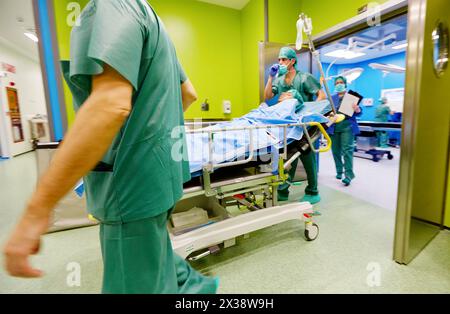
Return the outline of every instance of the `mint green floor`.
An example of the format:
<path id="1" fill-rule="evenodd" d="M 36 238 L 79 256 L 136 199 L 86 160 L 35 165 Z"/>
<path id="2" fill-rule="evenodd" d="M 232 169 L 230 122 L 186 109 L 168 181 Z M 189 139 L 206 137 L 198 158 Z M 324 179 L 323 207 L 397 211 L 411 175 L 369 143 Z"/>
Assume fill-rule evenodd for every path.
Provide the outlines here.
<path id="1" fill-rule="evenodd" d="M 443 231 L 412 264 L 406 267 L 398 265 L 392 261 L 394 225 L 394 213 L 327 187 L 321 186 L 322 201 L 317 208 L 323 215 L 316 219 L 321 231 L 319 238 L 314 242 L 305 242 L 303 235 L 303 224 L 293 221 L 253 233 L 249 239 L 239 239 L 236 246 L 222 251 L 216 256 L 210 256 L 193 264 L 195 268 L 206 274 L 217 275 L 221 278 L 220 293 L 444 293 L 450 293 L 450 232 Z M 21 280 L 8 277 L 2 268 L 0 272 L 0 293 L 99 293 L 102 269 L 97 226 L 47 235 L 44 239 L 42 253 L 33 259 L 33 263 L 45 271 L 46 276 L 38 280 Z M 7 236 L 33 188 L 36 178 L 35 160 L 33 153 L 0 163 L 0 241 L 2 248 Z M 81 287 L 69 287 L 66 282 L 69 272 L 66 268 L 72 261 L 81 265 Z M 367 268 L 372 262 L 380 266 L 381 287 L 369 287 L 366 280 L 370 273 Z M 291 195 L 293 201 L 301 196 L 301 187 Z M 0 263 L 3 264 L 3 256 L 0 256 Z"/>

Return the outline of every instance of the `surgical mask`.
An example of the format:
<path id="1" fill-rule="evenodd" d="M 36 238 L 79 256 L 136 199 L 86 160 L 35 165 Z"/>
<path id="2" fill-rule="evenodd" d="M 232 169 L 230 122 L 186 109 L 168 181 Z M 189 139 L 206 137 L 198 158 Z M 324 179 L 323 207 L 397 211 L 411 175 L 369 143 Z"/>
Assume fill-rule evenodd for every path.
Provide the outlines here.
<path id="1" fill-rule="evenodd" d="M 338 93 L 342 93 L 346 91 L 346 87 L 345 84 L 339 84 L 335 85 L 335 91 Z"/>
<path id="2" fill-rule="evenodd" d="M 287 72 L 288 74 L 288 67 L 284 65 L 280 65 L 278 73 L 280 77 L 281 76 L 282 76 L 286 74 Z"/>

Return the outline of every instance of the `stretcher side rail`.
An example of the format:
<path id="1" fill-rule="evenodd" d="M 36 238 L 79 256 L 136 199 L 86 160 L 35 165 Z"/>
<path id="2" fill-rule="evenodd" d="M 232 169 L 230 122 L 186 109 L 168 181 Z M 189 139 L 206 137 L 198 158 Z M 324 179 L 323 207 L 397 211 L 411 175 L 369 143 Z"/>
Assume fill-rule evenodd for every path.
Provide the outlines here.
<path id="1" fill-rule="evenodd" d="M 287 149 L 288 145 L 287 134 L 287 129 L 293 127 L 302 127 L 304 131 L 304 136 L 305 136 L 310 148 L 316 153 L 329 151 L 331 148 L 331 139 L 321 124 L 317 122 L 307 122 L 309 123 L 287 124 L 277 125 L 271 124 L 260 126 L 255 126 L 232 128 L 226 128 L 219 130 L 207 130 L 203 129 L 193 130 L 186 130 L 186 133 L 191 134 L 204 133 L 208 134 L 209 158 L 210 162 L 204 166 L 204 170 L 212 173 L 215 169 L 235 166 L 248 163 L 253 160 L 255 151 L 254 144 L 253 131 L 263 129 L 279 129 L 283 128 L 283 146 L 284 152 L 282 156 L 284 160 L 287 159 Z M 214 146 L 214 134 L 222 132 L 230 132 L 233 131 L 249 131 L 249 157 L 244 160 L 222 163 L 215 163 L 213 159 Z M 326 138 L 328 143 L 327 147 L 316 150 L 314 147 L 314 141 L 309 135 L 307 127 L 317 127 L 322 135 Z"/>
<path id="2" fill-rule="evenodd" d="M 208 197 L 216 196 L 221 191 L 211 183 L 211 174 L 216 170 L 220 168 L 224 168 L 247 164 L 253 160 L 255 155 L 254 138 L 253 139 L 254 134 L 252 131 L 262 129 L 268 131 L 275 128 L 283 129 L 283 139 L 279 142 L 283 142 L 283 152 L 282 157 L 279 162 L 283 166 L 279 166 L 279 178 L 283 181 L 287 179 L 284 172 L 296 158 L 300 156 L 300 151 L 292 157 L 289 160 L 285 166 L 282 161 L 287 159 L 288 143 L 288 128 L 297 127 L 302 127 L 304 131 L 304 136 L 308 145 L 307 146 L 316 153 L 329 151 L 331 148 L 331 139 L 321 124 L 317 122 L 307 122 L 309 123 L 286 124 L 278 125 L 270 124 L 259 126 L 251 126 L 243 127 L 227 128 L 216 130 L 199 129 L 195 130 L 187 130 L 187 134 L 194 134 L 203 133 L 207 134 L 208 138 L 209 163 L 203 167 L 203 186 L 205 195 Z M 223 132 L 230 132 L 233 131 L 245 131 L 249 133 L 249 155 L 245 160 L 222 163 L 222 164 L 215 163 L 213 159 L 214 146 L 214 135 Z M 316 150 L 313 143 L 322 135 L 327 139 L 327 147 Z M 318 129 L 312 136 L 309 134 L 308 127 L 314 127 Z"/>

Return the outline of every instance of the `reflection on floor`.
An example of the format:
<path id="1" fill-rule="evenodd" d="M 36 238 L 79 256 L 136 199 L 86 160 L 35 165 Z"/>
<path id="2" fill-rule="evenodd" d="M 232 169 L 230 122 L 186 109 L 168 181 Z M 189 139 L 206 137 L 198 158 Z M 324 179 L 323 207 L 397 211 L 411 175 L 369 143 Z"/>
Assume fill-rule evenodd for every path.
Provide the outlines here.
<path id="1" fill-rule="evenodd" d="M 418 258 L 408 267 L 398 265 L 392 261 L 392 252 L 394 225 L 394 213 L 360 199 L 324 186 L 320 186 L 323 201 L 316 208 L 323 214 L 316 219 L 321 231 L 316 242 L 306 242 L 303 236 L 304 226 L 298 222 L 289 222 L 253 233 L 249 239 L 238 239 L 237 245 L 194 263 L 194 267 L 205 274 L 218 275 L 221 279 L 220 293 L 394 293 L 398 292 L 413 293 L 450 293 L 450 231 L 442 232 Z M 0 272 L 0 293 L 96 293 L 100 291 L 102 269 L 97 227 L 89 227 L 45 236 L 41 254 L 33 259 L 33 264 L 45 270 L 46 276 L 38 280 L 21 280 L 8 277 L 2 268 Z M 36 177 L 34 154 L 30 154 L 0 164 L 0 243 L 3 244 L 35 184 Z M 66 268 L 72 261 L 81 265 L 81 287 L 68 287 L 66 280 L 70 272 Z M 371 287 L 368 281 L 378 267 L 380 271 L 380 287 Z M 291 201 L 295 201 L 302 196 L 302 187 L 298 187 L 291 195 Z M 4 262 L 1 255 L 0 266 Z"/>
<path id="2" fill-rule="evenodd" d="M 394 156 L 394 160 L 389 160 L 385 157 L 382 161 L 376 162 L 368 159 L 358 158 L 354 158 L 354 170 L 356 178 L 349 187 L 345 187 L 341 182 L 336 179 L 336 173 L 334 160 L 331 152 L 320 155 L 320 163 L 319 182 L 324 185 L 368 202 L 378 206 L 392 211 L 396 211 L 399 172 L 400 154 L 400 150 L 396 148 L 391 148 L 390 150 Z"/>

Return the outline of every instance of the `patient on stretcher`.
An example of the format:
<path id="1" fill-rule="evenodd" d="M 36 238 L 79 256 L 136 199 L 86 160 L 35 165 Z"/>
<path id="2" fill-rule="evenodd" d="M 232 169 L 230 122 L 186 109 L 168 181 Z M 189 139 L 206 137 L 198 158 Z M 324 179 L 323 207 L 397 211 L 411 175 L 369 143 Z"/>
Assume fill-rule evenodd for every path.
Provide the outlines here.
<path id="1" fill-rule="evenodd" d="M 307 102 L 300 104 L 296 99 L 289 99 L 270 107 L 264 104 L 242 117 L 234 119 L 233 121 L 220 123 L 211 127 L 201 129 L 199 133 L 186 133 L 190 171 L 193 177 L 199 176 L 204 166 L 210 162 L 209 131 L 213 131 L 213 148 L 212 157 L 215 165 L 229 161 L 245 159 L 250 152 L 250 133 L 252 133 L 253 143 L 253 151 L 264 152 L 277 151 L 284 146 L 284 128 L 276 128 L 277 125 L 295 124 L 313 122 L 326 123 L 330 120 L 323 116 L 331 111 L 331 106 L 327 100 L 316 102 Z M 292 126 L 287 128 L 287 138 L 288 144 L 301 139 L 304 131 L 301 126 Z M 81 197 L 84 192 L 84 184 L 81 180 L 74 191 Z M 229 130 L 235 128 L 247 128 L 257 126 L 268 126 L 266 128 L 247 130 Z M 172 153 L 174 158 L 184 155 L 174 149 Z M 175 138 L 180 134 L 174 131 Z"/>
<path id="2" fill-rule="evenodd" d="M 264 104 L 244 116 L 229 122 L 220 123 L 211 127 L 201 129 L 199 132 L 187 134 L 187 140 L 190 168 L 192 174 L 199 172 L 206 165 L 210 162 L 209 130 L 213 132 L 212 159 L 215 165 L 233 160 L 241 160 L 246 158 L 250 152 L 250 134 L 252 134 L 253 144 L 252 142 L 253 151 L 280 149 L 284 146 L 284 128 L 276 125 L 295 124 L 313 122 L 325 123 L 329 121 L 324 115 L 331 111 L 331 106 L 327 100 L 316 102 L 308 102 L 300 104 L 296 99 L 289 99 L 271 107 Z M 288 144 L 294 141 L 302 138 L 304 130 L 301 126 L 293 126 L 287 128 L 287 136 Z M 258 126 L 267 126 L 267 128 L 254 129 L 248 130 L 232 130 L 238 128 L 260 127 Z"/>

